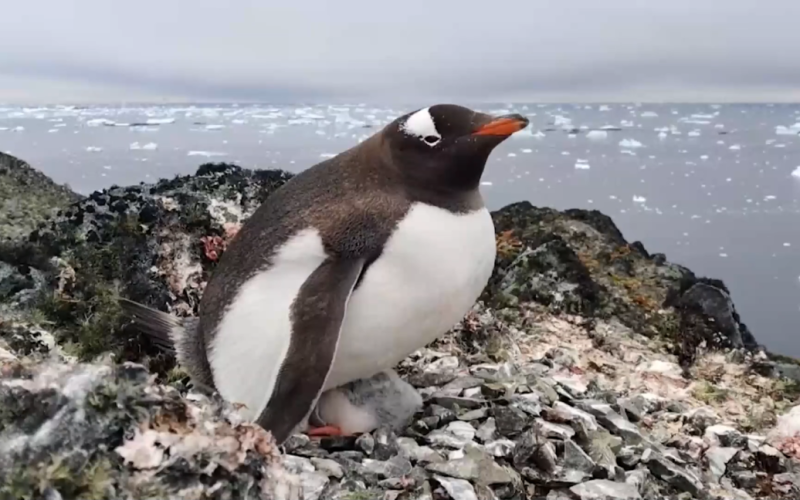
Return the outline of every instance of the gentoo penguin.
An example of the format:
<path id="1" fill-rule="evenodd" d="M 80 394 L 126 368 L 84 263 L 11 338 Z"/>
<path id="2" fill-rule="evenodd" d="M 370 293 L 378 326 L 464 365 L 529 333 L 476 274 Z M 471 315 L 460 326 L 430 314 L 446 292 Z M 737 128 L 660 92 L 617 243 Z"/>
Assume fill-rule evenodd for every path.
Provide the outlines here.
<path id="1" fill-rule="evenodd" d="M 280 443 L 305 423 L 323 392 L 391 368 L 406 356 L 445 333 L 465 315 L 481 293 L 492 273 L 496 252 L 493 222 L 478 188 L 490 152 L 512 134 L 526 127 L 529 120 L 517 114 L 495 117 L 457 105 L 437 104 L 400 116 L 365 141 L 296 175 L 266 199 L 229 243 L 203 293 L 198 318 L 184 323 L 172 316 L 124 300 L 124 305 L 144 331 L 165 346 L 174 345 L 178 360 L 196 384 L 214 389 L 227 401 L 240 405 L 244 417 L 264 427 Z"/>
<path id="2" fill-rule="evenodd" d="M 320 397 L 316 407 L 311 416 L 310 421 L 315 427 L 308 431 L 308 435 L 352 435 L 370 432 L 379 427 L 388 427 L 397 431 L 410 422 L 413 415 L 421 408 L 423 401 L 417 390 L 398 376 L 393 370 L 385 370 L 365 379 L 360 379 L 326 391 Z"/>

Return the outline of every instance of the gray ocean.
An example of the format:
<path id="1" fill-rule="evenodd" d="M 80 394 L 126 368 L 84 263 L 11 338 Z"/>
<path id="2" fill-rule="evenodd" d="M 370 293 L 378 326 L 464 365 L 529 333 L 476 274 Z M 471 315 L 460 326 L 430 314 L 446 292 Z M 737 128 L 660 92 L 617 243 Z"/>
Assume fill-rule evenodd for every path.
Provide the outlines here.
<path id="1" fill-rule="evenodd" d="M 732 291 L 739 313 L 761 343 L 776 352 L 800 357 L 800 105 L 670 105 L 601 104 L 583 105 L 498 104 L 473 106 L 494 113 L 520 112 L 530 118 L 532 126 L 503 143 L 491 157 L 481 188 L 491 210 L 522 199 L 543 207 L 597 209 L 611 216 L 629 241 L 640 240 L 651 253 L 659 252 L 702 275 L 723 279 Z M 34 108 L 0 107 L 0 150 L 19 156 L 56 180 L 84 194 L 115 184 L 123 185 L 194 172 L 205 161 L 232 162 L 248 168 L 281 168 L 295 173 L 362 140 L 395 117 L 425 104 L 413 103 L 406 106 L 329 106 L 213 105 L 85 107 L 57 106 Z"/>

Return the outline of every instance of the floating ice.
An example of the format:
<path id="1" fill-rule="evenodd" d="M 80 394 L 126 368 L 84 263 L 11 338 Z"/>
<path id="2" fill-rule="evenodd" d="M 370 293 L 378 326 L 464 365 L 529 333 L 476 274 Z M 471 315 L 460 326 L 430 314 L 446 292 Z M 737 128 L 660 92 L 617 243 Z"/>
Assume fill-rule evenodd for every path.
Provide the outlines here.
<path id="1" fill-rule="evenodd" d="M 586 136 L 588 139 L 595 140 L 602 140 L 607 138 L 609 133 L 603 130 L 593 130 L 588 132 Z"/>
<path id="2" fill-rule="evenodd" d="M 734 144 L 729 147 L 730 150 L 739 150 L 741 149 L 741 145 L 737 144 Z"/>
<path id="3" fill-rule="evenodd" d="M 534 135 L 533 133 L 533 137 L 538 138 L 544 138 L 546 135 L 541 131 L 537 131 Z"/>
<path id="4" fill-rule="evenodd" d="M 618 143 L 620 147 L 629 148 L 639 148 L 643 147 L 643 144 L 638 141 L 634 139 L 624 139 Z"/>
<path id="5" fill-rule="evenodd" d="M 158 146 L 156 143 L 151 142 L 146 144 L 145 144 L 140 148 L 143 150 L 156 150 Z"/>
<path id="6" fill-rule="evenodd" d="M 701 131 L 697 129 L 695 129 L 686 134 L 690 137 L 698 137 L 701 135 Z"/>
<path id="7" fill-rule="evenodd" d="M 147 125 L 155 125 L 170 124 L 175 122 L 175 118 L 151 118 L 146 120 Z"/>
<path id="8" fill-rule="evenodd" d="M 86 151 L 89 152 L 99 152 L 103 150 L 103 148 L 102 147 L 88 146 L 90 147 L 86 147 Z"/>
<path id="9" fill-rule="evenodd" d="M 224 129 L 225 127 L 225 125 L 215 124 L 210 124 L 205 127 L 208 130 L 215 130 Z"/>
<path id="10" fill-rule="evenodd" d="M 641 112 L 640 117 L 645 118 L 653 118 L 658 117 L 658 114 L 652 111 L 646 111 L 642 113 Z"/>
<path id="11" fill-rule="evenodd" d="M 523 149 L 519 150 L 523 153 L 527 153 L 526 154 L 532 153 L 532 149 L 525 148 L 527 149 Z"/>
<path id="12" fill-rule="evenodd" d="M 632 201 L 635 203 L 644 203 L 646 202 L 646 198 L 642 196 L 633 195 Z"/>
<path id="13" fill-rule="evenodd" d="M 591 168 L 587 161 L 582 159 L 577 159 L 574 168 L 577 169 L 583 170 L 587 170 Z"/>
<path id="14" fill-rule="evenodd" d="M 186 156 L 199 156 L 210 157 L 225 156 L 228 154 L 226 153 L 219 152 L 197 151 L 189 151 Z"/>
<path id="15" fill-rule="evenodd" d="M 486 186 L 491 186 L 494 184 L 490 181 L 483 181 L 479 184 Z"/>
<path id="16" fill-rule="evenodd" d="M 506 156 L 511 157 L 515 157 L 517 156 L 516 153 L 511 152 Z"/>
<path id="17" fill-rule="evenodd" d="M 602 105 L 597 109 L 600 111 L 610 111 L 611 108 L 607 105 Z"/>
<path id="18" fill-rule="evenodd" d="M 793 177 L 798 178 L 800 179 L 800 166 L 798 166 L 791 174 Z"/>
<path id="19" fill-rule="evenodd" d="M 776 135 L 797 135 L 800 131 L 800 123 L 796 123 L 788 127 L 782 125 L 776 126 Z"/>
<path id="20" fill-rule="evenodd" d="M 321 159 L 322 158 L 332 158 L 336 156 L 336 154 L 334 153 L 324 153 L 320 154 Z"/>
<path id="21" fill-rule="evenodd" d="M 104 118 L 96 118 L 85 121 L 86 125 L 94 127 L 99 126 L 114 126 L 115 122 L 111 120 Z"/>
<path id="22" fill-rule="evenodd" d="M 775 200 L 776 198 L 776 196 L 772 195 L 768 195 L 764 197 L 765 202 L 766 201 Z"/>

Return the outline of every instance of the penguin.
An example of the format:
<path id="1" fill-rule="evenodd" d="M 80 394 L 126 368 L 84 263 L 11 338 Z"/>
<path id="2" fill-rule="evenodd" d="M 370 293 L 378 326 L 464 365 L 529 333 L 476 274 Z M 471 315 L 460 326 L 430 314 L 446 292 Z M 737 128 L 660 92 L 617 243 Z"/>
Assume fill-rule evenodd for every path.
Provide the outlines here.
<path id="1" fill-rule="evenodd" d="M 409 423 L 414 414 L 422 407 L 423 401 L 422 397 L 416 389 L 397 375 L 394 370 L 389 369 L 378 373 L 369 378 L 356 380 L 339 387 L 325 391 L 320 397 L 310 420 L 313 425 L 306 433 L 310 436 L 328 436 L 332 435 L 351 436 L 370 432 L 380 427 L 388 428 L 396 432 Z"/>
<path id="2" fill-rule="evenodd" d="M 269 196 L 233 237 L 208 282 L 198 307 L 198 317 L 187 321 L 127 300 L 121 302 L 140 329 L 162 347 L 175 350 L 177 359 L 197 386 L 216 391 L 225 399 L 241 408 L 242 416 L 268 430 L 279 444 L 307 422 L 322 393 L 393 367 L 406 356 L 444 334 L 466 314 L 482 292 L 493 271 L 496 249 L 493 221 L 478 189 L 488 158 L 499 144 L 528 125 L 528 119 L 518 114 L 493 116 L 455 104 L 437 104 L 403 114 L 361 143 L 299 173 Z"/>

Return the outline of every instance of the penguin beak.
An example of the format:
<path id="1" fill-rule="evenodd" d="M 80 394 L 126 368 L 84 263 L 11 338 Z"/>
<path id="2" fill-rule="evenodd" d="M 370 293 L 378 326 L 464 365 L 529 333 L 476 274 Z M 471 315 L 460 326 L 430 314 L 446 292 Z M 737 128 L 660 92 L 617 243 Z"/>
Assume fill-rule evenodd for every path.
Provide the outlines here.
<path id="1" fill-rule="evenodd" d="M 529 124 L 529 120 L 525 117 L 519 114 L 511 114 L 492 118 L 489 122 L 483 124 L 471 133 L 474 136 L 502 136 L 506 137 L 525 128 Z"/>

